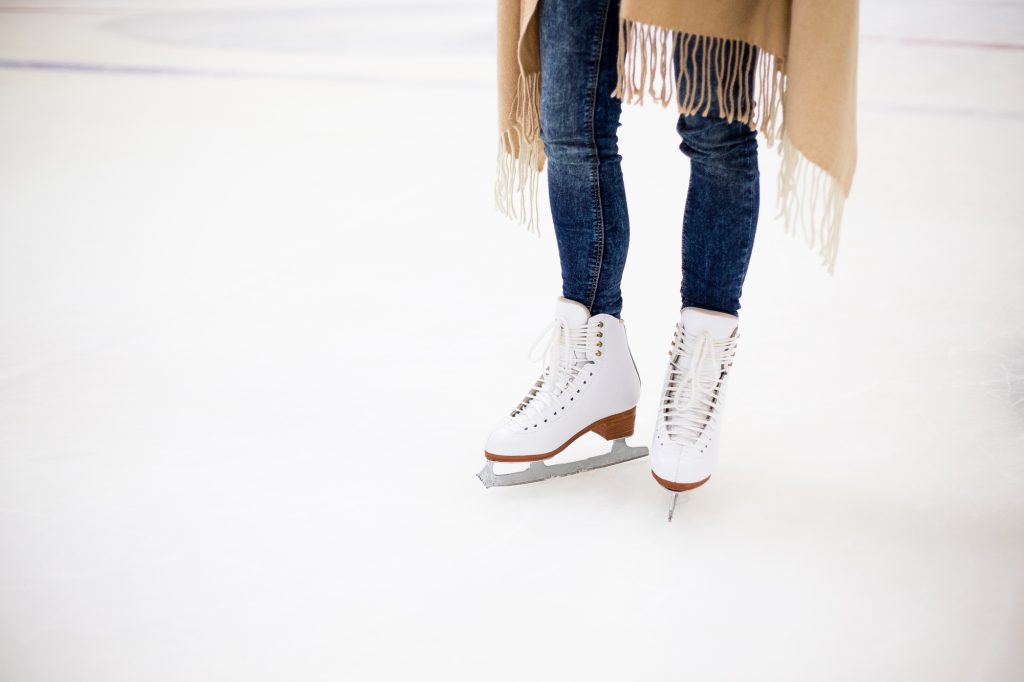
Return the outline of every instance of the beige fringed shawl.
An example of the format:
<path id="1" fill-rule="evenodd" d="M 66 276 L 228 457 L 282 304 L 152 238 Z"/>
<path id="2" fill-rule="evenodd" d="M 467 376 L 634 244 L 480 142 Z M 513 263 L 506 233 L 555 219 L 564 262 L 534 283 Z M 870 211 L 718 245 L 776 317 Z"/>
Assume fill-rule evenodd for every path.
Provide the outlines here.
<path id="1" fill-rule="evenodd" d="M 708 70 L 714 68 L 719 84 L 735 83 L 750 64 L 741 63 L 754 51 L 727 49 L 729 43 L 743 42 L 758 47 L 754 92 L 733 96 L 734 88 L 720 86 L 716 91 L 724 118 L 741 121 L 763 133 L 769 146 L 778 141 L 782 160 L 777 199 L 787 232 L 801 231 L 810 247 L 817 247 L 828 272 L 833 272 L 838 249 L 840 221 L 856 163 L 855 111 L 858 16 L 857 0 L 622 0 L 619 27 L 618 85 L 613 95 L 628 103 L 658 102 L 664 107 L 674 103 L 681 114 L 707 113 L 710 102 Z M 497 46 L 499 123 L 498 172 L 494 198 L 500 211 L 538 231 L 537 183 L 546 161 L 540 136 L 539 112 L 541 72 L 537 8 L 540 0 L 498 0 Z M 671 57 L 677 40 L 685 51 L 700 45 L 707 56 L 704 74 L 689 73 L 686 67 L 675 75 Z"/>

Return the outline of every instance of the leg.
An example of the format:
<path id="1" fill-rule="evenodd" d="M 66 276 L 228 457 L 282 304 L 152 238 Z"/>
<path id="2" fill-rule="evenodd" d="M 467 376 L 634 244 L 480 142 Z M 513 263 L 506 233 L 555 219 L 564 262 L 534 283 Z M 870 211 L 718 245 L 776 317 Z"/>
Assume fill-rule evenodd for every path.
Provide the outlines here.
<path id="1" fill-rule="evenodd" d="M 587 306 L 593 315 L 605 313 L 619 318 L 622 307 L 620 284 L 628 249 L 629 225 L 617 140 L 621 101 L 610 96 L 616 84 L 617 27 L 619 0 L 541 0 L 539 29 L 542 70 L 541 89 L 541 135 L 548 160 L 547 170 L 550 204 L 560 256 L 564 297 Z"/>
<path id="2" fill-rule="evenodd" d="M 691 171 L 683 224 L 682 255 L 683 268 L 681 294 L 683 307 L 691 306 L 738 315 L 743 284 L 751 255 L 759 212 L 759 179 L 756 132 L 743 123 L 719 118 L 715 96 L 716 83 L 711 83 L 712 107 L 708 117 L 680 115 L 676 128 L 682 139 L 679 149 L 691 159 Z M 704 55 L 696 48 L 685 55 L 695 74 L 705 73 L 700 65 Z M 754 59 L 745 59 L 751 66 L 747 75 L 749 92 L 753 92 Z M 731 50 L 726 44 L 720 57 L 729 59 Z M 676 55 L 678 69 L 679 49 Z"/>
<path id="3" fill-rule="evenodd" d="M 479 475 L 485 486 L 531 482 L 617 463 L 645 455 L 648 449 L 625 447 L 624 438 L 633 433 L 641 381 L 627 343 L 621 312 L 620 284 L 628 241 L 628 221 L 617 144 L 620 102 L 610 96 L 616 84 L 618 0 L 540 0 L 541 83 L 541 137 L 546 150 L 550 200 L 562 268 L 563 296 L 556 302 L 554 320 L 538 341 L 549 341 L 541 359 L 544 370 L 525 397 L 489 435 L 483 450 L 488 463 Z M 548 467 L 540 462 L 555 458 L 587 431 L 616 442 L 609 454 L 581 461 Z M 533 462 L 525 473 L 495 475 L 492 462 Z"/>
<path id="4" fill-rule="evenodd" d="M 719 118 L 718 82 L 702 83 L 702 92 L 711 92 L 709 116 L 680 116 L 676 127 L 682 138 L 681 149 L 691 160 L 691 176 L 686 202 L 683 231 L 682 309 L 671 346 L 651 450 L 651 464 L 653 477 L 674 496 L 706 484 L 718 462 L 723 404 L 737 345 L 739 300 L 754 240 L 759 204 L 759 179 L 756 134 L 744 124 Z M 731 94 L 740 98 L 753 91 L 754 49 L 718 41 L 707 55 L 701 55 L 700 42 L 689 41 L 685 56 L 677 43 L 674 62 L 678 73 L 681 57 L 692 74 L 714 74 L 703 69 L 704 59 L 717 65 L 735 58 L 749 65 L 745 91 L 739 78 L 725 87 L 737 87 Z"/>

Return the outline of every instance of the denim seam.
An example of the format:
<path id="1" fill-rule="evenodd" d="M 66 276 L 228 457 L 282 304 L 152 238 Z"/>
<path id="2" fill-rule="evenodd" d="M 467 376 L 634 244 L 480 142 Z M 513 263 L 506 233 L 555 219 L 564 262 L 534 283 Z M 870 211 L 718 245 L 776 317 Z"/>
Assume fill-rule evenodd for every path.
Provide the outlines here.
<path id="1" fill-rule="evenodd" d="M 684 213 L 681 232 L 680 266 L 681 270 L 681 292 L 682 306 L 685 307 L 690 303 L 685 293 L 688 287 L 688 283 L 686 277 L 686 260 L 685 256 L 686 248 L 686 228 L 690 221 L 691 207 L 690 197 L 693 190 L 694 181 L 692 165 L 691 165 L 686 196 L 684 204 Z"/>
<path id="2" fill-rule="evenodd" d="M 742 288 L 752 255 L 756 233 L 759 208 L 759 197 L 755 191 L 759 186 L 759 171 L 746 183 L 745 196 L 747 207 L 746 211 L 748 227 L 748 237 L 745 241 L 745 246 L 742 257 L 746 267 L 738 273 L 739 280 L 736 284 L 736 290 L 740 293 L 736 303 L 737 307 L 733 314 L 738 316 L 742 297 Z"/>
<path id="3" fill-rule="evenodd" d="M 605 230 L 602 199 L 600 188 L 600 167 L 601 161 L 596 141 L 595 125 L 597 92 L 599 88 L 601 66 L 608 15 L 611 0 L 606 0 L 599 21 L 599 28 L 594 53 L 595 57 L 589 85 L 590 100 L 587 124 L 593 155 L 592 180 L 592 191 L 597 212 L 595 225 L 596 255 L 595 259 L 596 267 L 592 267 L 592 278 L 587 307 L 592 312 L 599 286 L 604 252 Z"/>

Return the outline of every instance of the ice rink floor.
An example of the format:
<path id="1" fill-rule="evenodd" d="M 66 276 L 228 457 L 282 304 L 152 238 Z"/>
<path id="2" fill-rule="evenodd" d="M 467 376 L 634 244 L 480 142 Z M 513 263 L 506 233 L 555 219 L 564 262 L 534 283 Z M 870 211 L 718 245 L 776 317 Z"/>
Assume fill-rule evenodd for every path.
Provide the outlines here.
<path id="1" fill-rule="evenodd" d="M 540 240 L 494 213 L 493 2 L 0 1 L 0 680 L 8 682 L 193 682 L 243 680 L 722 680 L 1021 681 L 1024 667 L 1024 1 L 864 0 L 861 17 L 859 163 L 833 278 L 774 217 L 776 153 L 763 151 L 763 215 L 745 291 L 719 471 L 666 522 L 668 496 L 651 480 L 647 460 L 527 487 L 484 490 L 476 478 L 489 426 L 518 402 L 540 372 L 525 356 L 561 288 L 545 196 Z M 621 134 L 633 237 L 624 285 L 624 318 L 644 384 L 635 443 L 647 444 L 678 305 L 679 233 L 687 171 L 669 110 L 630 107 Z M 590 433 L 573 446 L 572 457 L 602 452 L 604 442 Z"/>

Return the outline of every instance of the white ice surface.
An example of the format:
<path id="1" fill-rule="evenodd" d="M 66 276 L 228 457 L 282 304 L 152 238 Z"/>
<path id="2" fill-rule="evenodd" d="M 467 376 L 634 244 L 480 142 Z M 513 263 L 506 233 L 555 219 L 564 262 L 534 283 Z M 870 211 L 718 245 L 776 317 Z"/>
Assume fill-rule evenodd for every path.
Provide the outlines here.
<path id="1" fill-rule="evenodd" d="M 1024 3 L 866 0 L 862 8 L 860 159 L 834 278 L 774 219 L 775 151 L 763 154 L 764 209 L 741 311 L 742 340 L 730 392 L 720 470 L 665 523 L 668 496 L 652 481 L 646 460 L 529 487 L 484 490 L 475 477 L 487 428 L 525 393 L 539 369 L 524 358 L 560 290 L 555 245 L 546 209 L 539 241 L 494 213 L 493 3 L 85 2 L 0 4 L 0 681 L 201 682 L 209 680 L 1024 680 Z M 678 301 L 678 239 L 687 170 L 668 110 L 628 108 L 621 133 L 634 236 L 624 286 L 629 336 L 645 383 L 635 444 L 647 441 Z M 604 449 L 592 434 L 574 445 L 575 456 Z"/>

